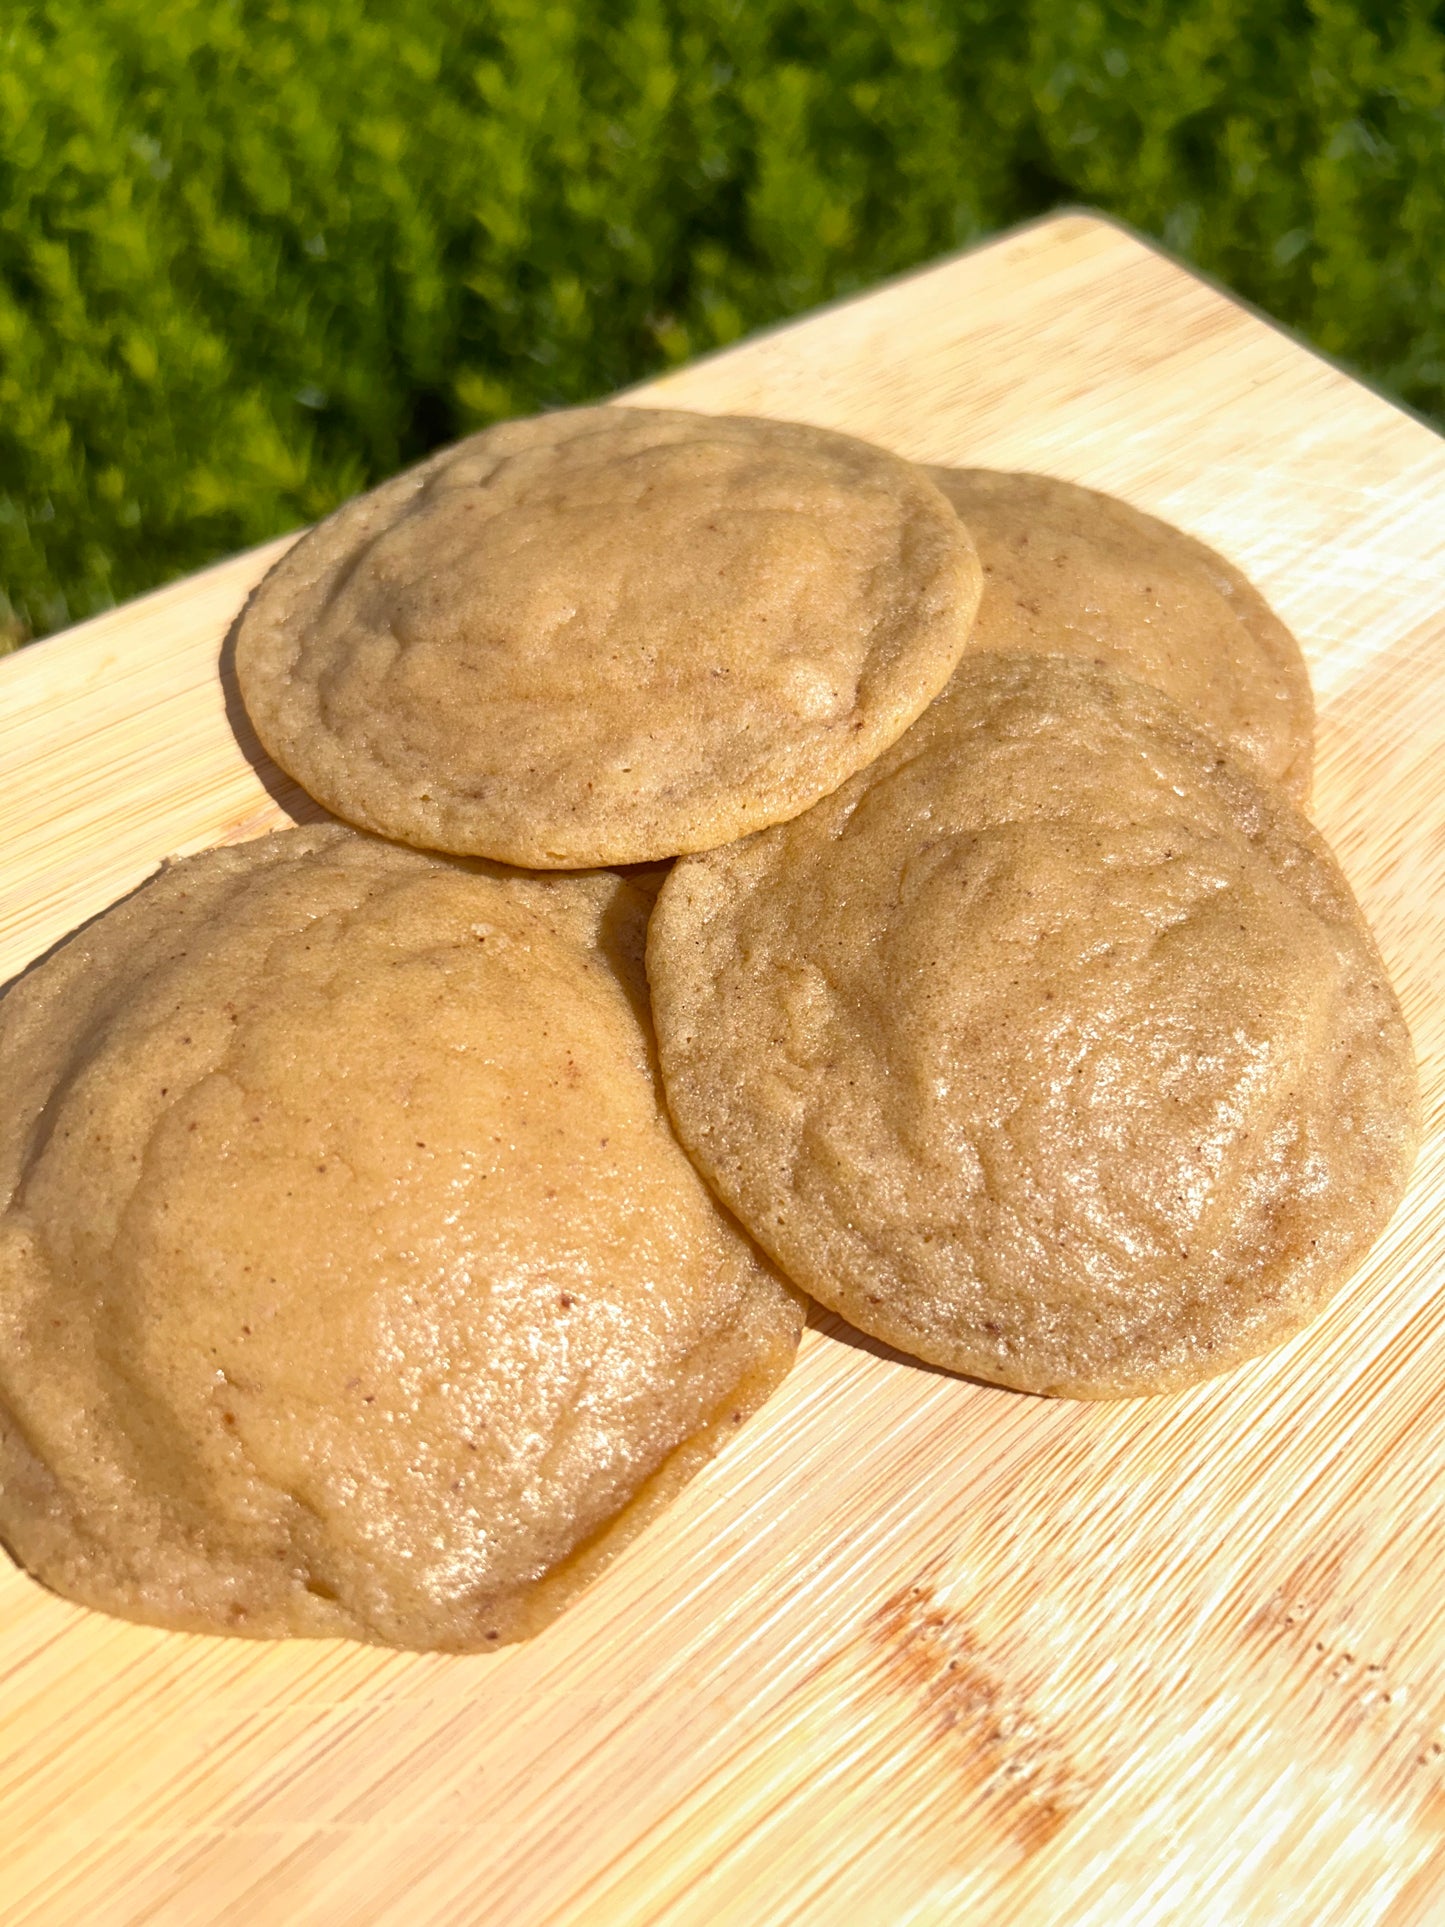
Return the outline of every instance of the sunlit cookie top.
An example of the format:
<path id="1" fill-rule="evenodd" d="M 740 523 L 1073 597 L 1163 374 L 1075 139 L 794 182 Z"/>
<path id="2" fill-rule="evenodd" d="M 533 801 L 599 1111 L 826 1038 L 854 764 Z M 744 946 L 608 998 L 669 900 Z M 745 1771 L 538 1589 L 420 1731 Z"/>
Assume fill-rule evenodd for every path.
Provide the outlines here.
<path id="1" fill-rule="evenodd" d="M 1117 498 L 1050 477 L 977 469 L 929 469 L 929 474 L 953 503 L 977 545 L 985 581 L 972 650 L 1072 656 L 1127 675 L 1166 693 L 1197 724 L 1304 804 L 1309 797 L 1314 745 L 1313 701 L 1306 664 L 1295 638 L 1248 579 L 1227 559 L 1185 532 Z"/>
<path id="2" fill-rule="evenodd" d="M 412 1648 L 485 1649 L 543 1622 L 707 1456 L 786 1371 L 802 1324 L 798 1303 L 706 1190 L 671 1131 L 655 1078 L 639 954 L 648 901 L 619 876 L 525 877 L 422 854 L 335 827 L 293 831 L 184 859 L 80 932 L 0 999 L 0 1536 L 36 1574 L 67 1596 L 135 1619 L 202 1632 L 344 1635 Z"/>
<path id="3" fill-rule="evenodd" d="M 1419 1130 L 1411 1041 L 1372 938 L 1328 847 L 1276 787 L 1259 782 L 1146 686 L 1064 659 L 969 654 L 945 693 L 895 747 L 801 819 L 674 866 L 649 925 L 648 962 L 668 1102 L 684 1142 L 725 1201 L 796 1282 L 861 1328 L 925 1360 L 1026 1390 L 1101 1397 L 1167 1390 L 1226 1369 L 1298 1331 L 1358 1263 L 1401 1197 Z"/>
<path id="4" fill-rule="evenodd" d="M 403 841 L 543 868 L 648 860 L 713 846 L 803 811 L 893 742 L 942 687 L 969 639 L 981 581 L 970 538 L 928 478 L 887 452 L 839 434 L 780 421 L 597 407 L 504 424 L 465 441 L 344 507 L 299 543 L 264 581 L 238 623 L 235 661 L 245 703 L 266 749 L 319 800 L 350 820 Z"/>

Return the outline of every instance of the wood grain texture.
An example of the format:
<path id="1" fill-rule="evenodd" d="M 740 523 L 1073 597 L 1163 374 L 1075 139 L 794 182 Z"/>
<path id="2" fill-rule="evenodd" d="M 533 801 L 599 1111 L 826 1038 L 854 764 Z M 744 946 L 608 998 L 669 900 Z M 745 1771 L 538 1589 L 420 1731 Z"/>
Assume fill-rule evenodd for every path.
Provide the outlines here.
<path id="1" fill-rule="evenodd" d="M 8 1567 L 0 1573 L 0 1915 L 7 1924 L 518 1923 L 1080 1927 L 1422 1927 L 1445 1918 L 1445 1144 L 1445 993 L 1445 442 L 1108 223 L 1064 215 L 655 383 L 631 399 L 792 417 L 865 433 L 918 460 L 1036 468 L 1116 492 L 1219 546 L 1258 582 L 1306 645 L 1321 713 L 1315 814 L 1361 896 L 1398 983 L 1423 1066 L 1429 1135 L 1407 1202 L 1363 1271 L 1323 1320 L 1286 1350 L 1176 1398 L 1101 1406 L 1051 1403 L 951 1380 L 819 1319 L 784 1390 L 586 1598 L 532 1645 L 472 1659 L 195 1639 L 115 1623 L 60 1602 Z M 238 729 L 217 659 L 225 627 L 278 544 L 32 648 L 0 667 L 0 976 L 16 969 L 143 877 L 162 856 L 313 813 Z"/>

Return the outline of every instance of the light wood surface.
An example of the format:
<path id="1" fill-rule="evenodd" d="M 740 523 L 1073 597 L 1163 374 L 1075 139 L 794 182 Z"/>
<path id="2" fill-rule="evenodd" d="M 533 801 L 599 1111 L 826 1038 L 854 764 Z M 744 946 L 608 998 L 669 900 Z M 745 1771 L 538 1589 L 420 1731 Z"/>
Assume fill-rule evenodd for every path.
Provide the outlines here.
<path id="1" fill-rule="evenodd" d="M 783 1391 L 585 1599 L 531 1645 L 479 1658 L 417 1657 L 333 1644 L 257 1645 L 163 1634 L 83 1612 L 0 1569 L 0 1919 L 19 1924 L 587 1923 L 591 1925 L 1097 1927 L 1425 1927 L 1445 1919 L 1445 1390 L 1441 1102 L 1445 1023 L 1445 442 L 1109 224 L 1065 215 L 652 384 L 644 400 L 787 416 L 863 432 L 919 460 L 1037 468 L 1113 490 L 1213 542 L 1253 575 L 1306 645 L 1320 707 L 1316 814 L 1363 900 L 1399 986 L 1425 1074 L 1430 1133 L 1406 1204 L 1363 1272 L 1313 1330 L 1284 1351 L 1181 1397 L 1103 1406 L 1051 1403 L 957 1382 L 820 1321 Z M 175 852 L 257 832 L 305 806 L 234 728 L 217 662 L 224 628 L 277 544 L 30 649 L 0 667 L 0 977 L 18 968 Z"/>

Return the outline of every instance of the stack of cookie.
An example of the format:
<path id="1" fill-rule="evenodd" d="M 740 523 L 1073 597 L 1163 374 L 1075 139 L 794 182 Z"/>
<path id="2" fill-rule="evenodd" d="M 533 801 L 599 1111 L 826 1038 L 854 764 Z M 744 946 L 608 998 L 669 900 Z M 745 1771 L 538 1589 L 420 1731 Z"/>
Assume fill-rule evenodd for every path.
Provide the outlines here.
<path id="1" fill-rule="evenodd" d="M 803 1292 L 917 1359 L 1024 1390 L 1097 1398 L 1169 1390 L 1226 1368 L 1299 1330 L 1358 1262 L 1398 1202 L 1414 1152 L 1418 1109 L 1409 1039 L 1378 954 L 1335 861 L 1306 818 L 1313 712 L 1299 649 L 1253 588 L 1214 553 L 1122 504 L 1043 478 L 921 470 L 853 438 L 783 423 L 607 407 L 499 426 L 342 508 L 272 570 L 236 626 L 236 673 L 270 754 L 342 821 L 179 862 L 18 982 L 0 1005 L 0 1199 L 0 1530 L 35 1572 L 73 1597 L 156 1623 L 264 1635 L 317 1632 L 464 1651 L 523 1635 L 549 1618 L 781 1380 L 799 1339 Z"/>

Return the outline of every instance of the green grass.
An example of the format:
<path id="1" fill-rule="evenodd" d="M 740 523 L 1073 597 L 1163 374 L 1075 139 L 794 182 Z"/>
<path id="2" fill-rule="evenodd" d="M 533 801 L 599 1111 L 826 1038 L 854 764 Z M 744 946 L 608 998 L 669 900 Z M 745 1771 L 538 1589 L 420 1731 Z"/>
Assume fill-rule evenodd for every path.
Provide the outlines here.
<path id="1" fill-rule="evenodd" d="M 443 440 L 505 414 L 588 398 L 1065 201 L 1088 201 L 1142 227 L 1424 412 L 1445 415 L 1445 9 L 1398 0 L 1025 0 L 157 0 L 11 0 L 0 18 L 0 644 L 53 628 L 315 515 Z"/>

